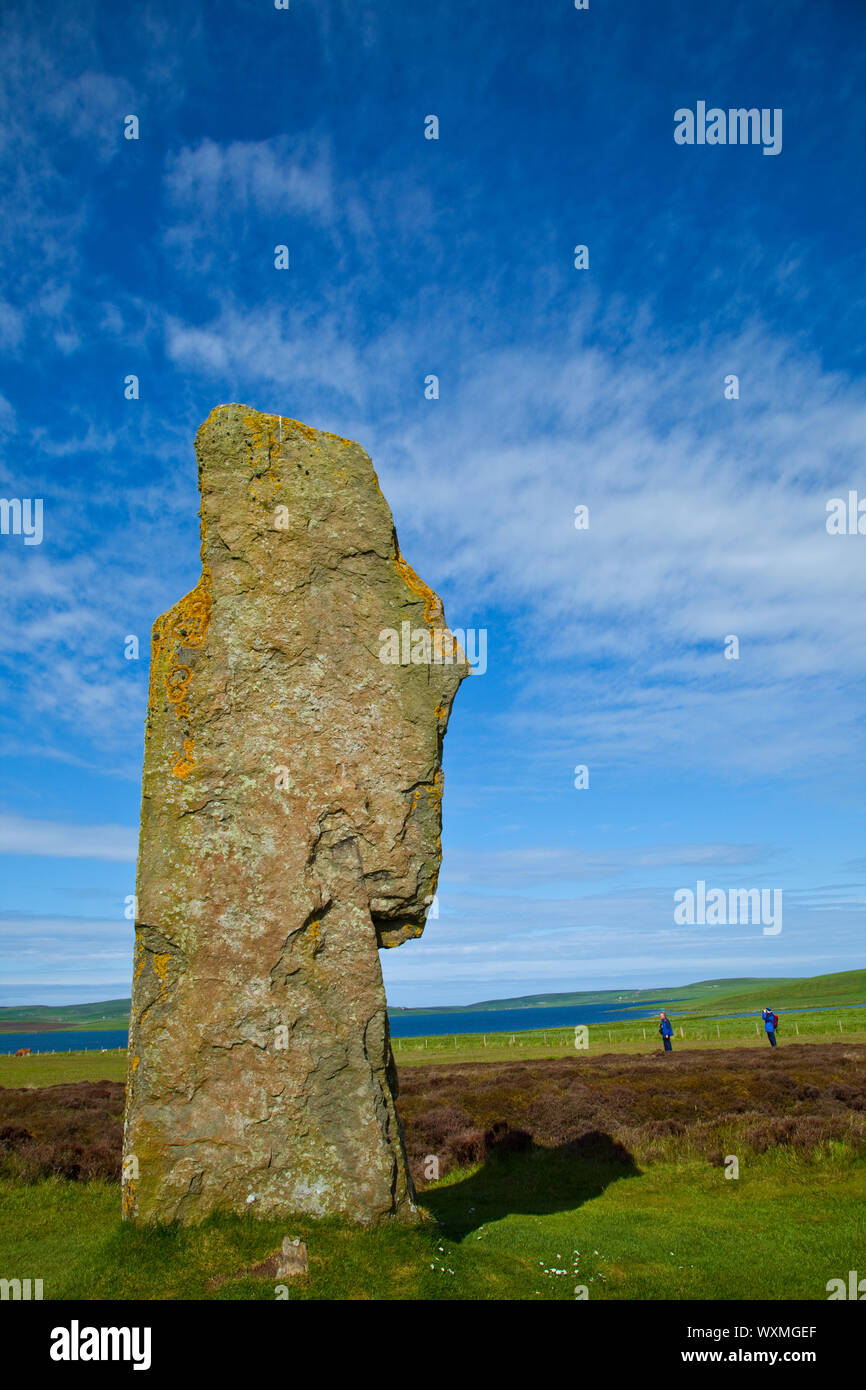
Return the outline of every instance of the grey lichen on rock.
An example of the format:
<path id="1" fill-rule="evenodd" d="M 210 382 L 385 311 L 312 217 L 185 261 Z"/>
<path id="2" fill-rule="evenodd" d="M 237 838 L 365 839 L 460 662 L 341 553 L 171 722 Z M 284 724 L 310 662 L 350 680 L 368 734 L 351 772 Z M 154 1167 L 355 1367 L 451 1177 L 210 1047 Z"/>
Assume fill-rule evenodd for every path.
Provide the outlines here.
<path id="1" fill-rule="evenodd" d="M 192 591 L 154 624 L 145 745 L 124 1154 L 123 1215 L 139 1221 L 198 1221 L 215 1209 L 274 1217 L 292 1212 L 342 1216 L 361 1222 L 414 1217 L 415 1209 L 395 1104 L 396 1081 L 378 950 L 421 934 L 437 882 L 441 854 L 442 744 L 454 695 L 470 666 L 446 629 L 441 601 L 401 557 L 391 515 L 367 453 L 357 444 L 288 419 L 229 404 L 213 411 L 195 438 L 201 493 L 201 579 Z M 428 633 L 432 659 L 395 663 L 382 660 L 382 633 L 404 630 Z"/>

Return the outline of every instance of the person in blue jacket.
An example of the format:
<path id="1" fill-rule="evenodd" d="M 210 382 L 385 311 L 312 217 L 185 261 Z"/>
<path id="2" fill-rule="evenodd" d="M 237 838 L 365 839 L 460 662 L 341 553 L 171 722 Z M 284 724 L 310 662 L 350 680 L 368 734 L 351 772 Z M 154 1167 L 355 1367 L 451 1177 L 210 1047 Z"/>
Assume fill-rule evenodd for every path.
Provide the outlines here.
<path id="1" fill-rule="evenodd" d="M 672 1052 L 672 1045 L 673 1027 L 671 1022 L 666 1013 L 662 1012 L 660 1016 L 659 1034 L 662 1036 L 665 1052 Z"/>
<path id="2" fill-rule="evenodd" d="M 775 1031 L 775 1016 L 773 1010 L 769 1008 L 765 1008 L 761 1015 L 770 1044 L 774 1047 L 777 1045 Z"/>

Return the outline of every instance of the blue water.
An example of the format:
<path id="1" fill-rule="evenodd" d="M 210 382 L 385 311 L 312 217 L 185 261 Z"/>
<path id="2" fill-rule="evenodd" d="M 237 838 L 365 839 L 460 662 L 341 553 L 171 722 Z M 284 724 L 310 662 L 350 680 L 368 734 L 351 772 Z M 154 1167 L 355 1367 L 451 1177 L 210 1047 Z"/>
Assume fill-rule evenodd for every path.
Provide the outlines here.
<path id="1" fill-rule="evenodd" d="M 106 1031 L 57 1031 L 33 1033 L 0 1033 L 0 1054 L 14 1052 L 19 1048 L 28 1047 L 34 1052 L 99 1050 L 111 1048 L 126 1048 L 128 1044 L 128 1030 Z"/>
<path id="2" fill-rule="evenodd" d="M 390 1017 L 391 1034 L 395 1037 L 410 1037 L 452 1034 L 497 1033 L 595 1024 L 630 1019 L 637 1021 L 652 1016 L 666 1006 L 671 1012 L 687 1001 L 681 999 L 675 1007 L 660 1000 L 650 1001 L 633 1011 L 627 1006 L 582 1005 L 433 1014 L 395 1015 Z"/>
<path id="3" fill-rule="evenodd" d="M 413 1037 L 465 1033 L 488 1033 L 573 1026 L 577 1024 L 601 1023 L 609 1020 L 647 1017 L 663 1008 L 666 1001 L 660 1000 L 644 1012 L 632 1014 L 621 1008 L 608 1009 L 596 1006 L 563 1006 L 539 1009 L 518 1009 L 459 1013 L 423 1014 L 405 1016 L 398 1013 L 389 1020 L 393 1037 Z M 29 1047 L 35 1052 L 94 1050 L 128 1046 L 127 1030 L 76 1032 L 66 1031 L 31 1033 L 0 1033 L 0 1054 L 13 1052 L 22 1047 Z"/>
<path id="4" fill-rule="evenodd" d="M 487 1034 L 568 1027 L 624 1020 L 638 1021 L 656 1016 L 667 1001 L 657 1000 L 648 1002 L 637 1011 L 622 1007 L 608 1008 L 596 1005 L 409 1015 L 398 1014 L 390 1018 L 391 1036 L 403 1038 L 460 1034 Z M 80 1032 L 0 1033 L 0 1055 L 28 1046 L 34 1052 L 98 1050 L 127 1047 L 128 1035 L 126 1030 Z M 809 1012 L 863 1008 L 863 1005 L 824 1005 L 785 1011 L 780 1017 Z M 676 1017 L 685 999 L 667 1007 L 672 1017 Z M 712 1017 L 759 1017 L 759 1010 L 747 1013 Z"/>

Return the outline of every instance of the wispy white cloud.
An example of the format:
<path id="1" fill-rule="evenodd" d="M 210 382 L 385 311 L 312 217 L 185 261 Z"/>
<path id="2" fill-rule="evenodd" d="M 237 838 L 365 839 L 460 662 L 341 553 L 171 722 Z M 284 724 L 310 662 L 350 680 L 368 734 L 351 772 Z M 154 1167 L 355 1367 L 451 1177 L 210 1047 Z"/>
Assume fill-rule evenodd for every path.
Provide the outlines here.
<path id="1" fill-rule="evenodd" d="M 108 824 L 102 825 L 79 825 L 72 823 L 34 819 L 12 814 L 0 814 L 0 853 L 7 854 L 98 860 L 116 862 L 134 862 L 137 854 L 137 830 L 131 827 Z"/>
<path id="2" fill-rule="evenodd" d="M 833 890 L 820 894 L 785 891 L 783 934 L 765 938 L 760 926 L 685 927 L 673 924 L 673 885 L 657 888 L 611 889 L 582 897 L 529 898 L 520 892 L 471 895 L 452 893 L 446 881 L 439 892 L 439 918 L 428 920 L 423 937 L 382 954 L 383 971 L 391 1003 L 410 1006 L 469 1002 L 518 994 L 581 989 L 673 985 L 715 978 L 819 974 L 850 968 L 861 936 L 862 901 L 839 902 Z"/>
<path id="3" fill-rule="evenodd" d="M 447 861 L 449 883 L 457 884 L 472 883 L 478 887 L 501 886 L 505 883 L 517 884 L 522 895 L 535 885 L 566 881 L 581 881 L 616 876 L 626 871 L 668 868 L 677 866 L 726 867 L 754 864 L 765 860 L 769 852 L 766 846 L 711 844 L 671 844 L 629 848 L 624 846 L 609 850 L 585 850 L 555 846 L 524 847 L 507 849 L 456 848 L 449 853 Z"/>

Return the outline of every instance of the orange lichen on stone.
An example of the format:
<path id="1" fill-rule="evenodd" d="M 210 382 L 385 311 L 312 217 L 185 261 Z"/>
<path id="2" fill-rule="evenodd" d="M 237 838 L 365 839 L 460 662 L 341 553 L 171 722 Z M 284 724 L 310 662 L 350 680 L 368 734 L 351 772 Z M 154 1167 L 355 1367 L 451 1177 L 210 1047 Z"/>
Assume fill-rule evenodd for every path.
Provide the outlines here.
<path id="1" fill-rule="evenodd" d="M 247 447 L 250 451 L 266 446 L 268 435 L 268 429 L 265 421 L 270 418 L 253 411 L 243 414 L 243 422 L 250 436 Z"/>
<path id="2" fill-rule="evenodd" d="M 186 738 L 183 744 L 183 753 L 172 768 L 172 774 L 182 779 L 186 777 L 189 772 L 195 764 L 196 760 L 194 756 L 194 738 Z"/>
<path id="3" fill-rule="evenodd" d="M 292 431 L 300 434 L 310 442 L 315 442 L 319 432 L 315 429 L 299 421 L 290 418 L 287 423 L 292 427 Z"/>
<path id="4" fill-rule="evenodd" d="M 138 979 L 141 974 L 145 964 L 146 954 L 141 941 L 137 940 L 135 944 L 134 953 L 134 970 L 133 979 Z"/>
<path id="5" fill-rule="evenodd" d="M 156 975 L 162 985 L 167 984 L 167 971 L 171 956 L 168 952 L 153 955 L 153 968 Z"/>
<path id="6" fill-rule="evenodd" d="M 246 444 L 249 463 L 256 452 L 267 451 L 268 462 L 267 480 L 270 484 L 272 492 L 270 497 L 260 494 L 255 484 L 265 475 L 257 472 L 250 484 L 249 492 L 251 500 L 267 507 L 274 504 L 274 495 L 282 488 L 277 464 L 283 443 L 284 423 L 314 436 L 316 432 L 297 422 L 278 415 L 260 415 L 254 412 L 246 412 L 242 418 L 249 435 Z"/>
<path id="7" fill-rule="evenodd" d="M 169 700 L 176 703 L 183 700 L 192 674 L 190 668 L 185 666 L 176 666 L 171 669 L 165 678 L 165 685 Z"/>
<path id="8" fill-rule="evenodd" d="M 189 648 L 194 648 L 202 645 L 209 624 L 212 607 L 212 600 L 209 569 L 205 565 L 205 571 L 194 589 L 180 601 L 172 611 L 171 633 L 180 645 Z"/>
<path id="9" fill-rule="evenodd" d="M 163 1003 L 168 998 L 168 967 L 172 957 L 169 953 L 155 953 L 152 958 L 153 970 L 160 984 L 160 991 L 157 1002 Z"/>
<path id="10" fill-rule="evenodd" d="M 465 652 L 450 629 L 445 628 L 442 634 L 451 640 L 451 654 L 449 660 L 453 662 L 463 663 L 467 661 Z"/>
<path id="11" fill-rule="evenodd" d="M 150 682 L 148 706 L 150 713 L 155 709 L 159 690 L 158 671 L 168 666 L 161 684 L 166 696 L 174 708 L 177 719 L 187 725 L 190 718 L 189 691 L 193 676 L 192 669 L 178 658 L 181 650 L 199 648 L 204 642 L 212 611 L 211 574 L 208 564 L 203 559 L 203 572 L 195 588 L 167 613 L 156 620 L 152 628 Z M 194 765 L 194 738 L 191 728 L 184 729 L 183 752 L 172 768 L 172 774 L 183 779 Z M 205 533 L 205 524 L 202 520 L 202 538 Z"/>
<path id="12" fill-rule="evenodd" d="M 440 598 L 417 574 L 403 557 L 397 544 L 394 563 L 396 569 L 412 592 L 424 600 L 425 608 L 425 620 L 430 626 L 443 618 L 443 606 Z"/>

